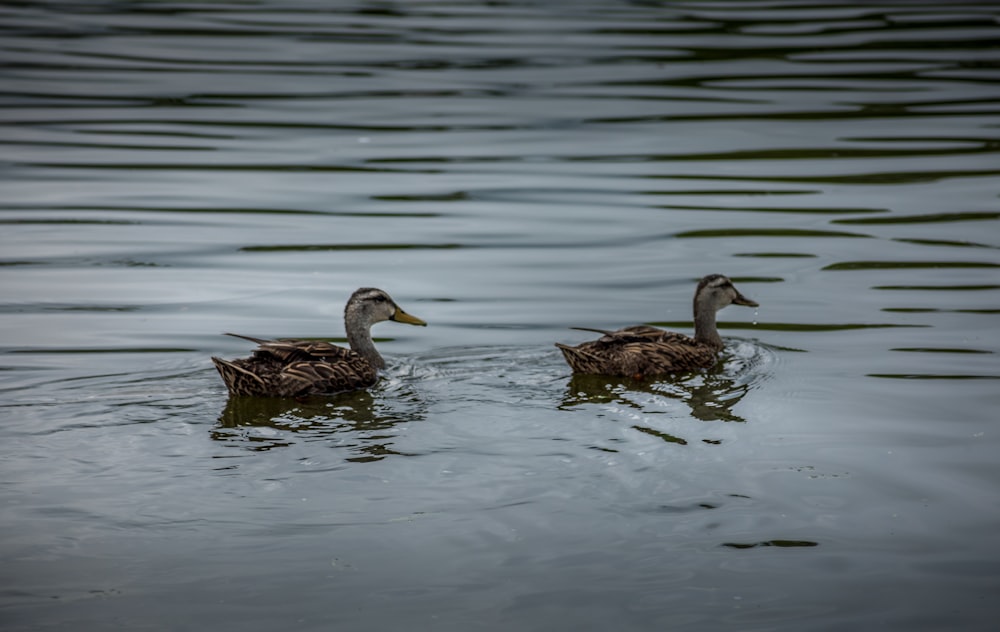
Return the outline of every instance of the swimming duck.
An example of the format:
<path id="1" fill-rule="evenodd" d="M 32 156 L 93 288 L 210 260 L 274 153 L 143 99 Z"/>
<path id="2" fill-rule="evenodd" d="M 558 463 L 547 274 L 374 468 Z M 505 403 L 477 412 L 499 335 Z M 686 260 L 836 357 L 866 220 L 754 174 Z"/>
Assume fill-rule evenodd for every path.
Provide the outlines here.
<path id="1" fill-rule="evenodd" d="M 296 397 L 318 394 L 326 394 L 369 387 L 376 382 L 378 369 L 385 368 L 385 362 L 374 346 L 369 327 L 375 323 L 388 320 L 415 325 L 426 326 L 424 321 L 407 313 L 398 306 L 386 292 L 375 288 L 361 288 L 353 293 L 345 307 L 345 329 L 351 349 L 347 349 L 324 341 L 302 340 L 266 340 L 235 334 L 226 334 L 256 343 L 258 347 L 250 357 L 229 361 L 214 357 L 212 359 L 231 395 L 274 397 Z"/>
<path id="2" fill-rule="evenodd" d="M 716 312 L 731 304 L 757 307 L 758 303 L 742 295 L 725 275 L 713 274 L 701 279 L 695 291 L 693 305 L 695 338 L 645 325 L 629 327 L 615 331 L 584 328 L 577 328 L 603 334 L 602 338 L 575 346 L 557 344 L 574 373 L 609 375 L 638 378 L 709 367 L 714 364 L 723 344 L 716 327 Z"/>

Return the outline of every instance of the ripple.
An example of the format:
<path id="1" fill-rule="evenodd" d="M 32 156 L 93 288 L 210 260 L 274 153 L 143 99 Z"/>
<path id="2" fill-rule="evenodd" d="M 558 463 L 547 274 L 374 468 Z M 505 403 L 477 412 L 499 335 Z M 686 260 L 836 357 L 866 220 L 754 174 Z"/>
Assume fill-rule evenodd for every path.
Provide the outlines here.
<path id="1" fill-rule="evenodd" d="M 726 542 L 721 545 L 725 547 L 737 549 L 747 549 L 763 547 L 794 548 L 799 548 L 806 547 L 806 548 L 819 546 L 818 542 L 806 540 L 790 540 L 777 539 L 754 542 Z"/>
<path id="2" fill-rule="evenodd" d="M 487 382 L 495 384 L 506 383 L 508 379 L 516 379 L 519 384 L 539 384 L 539 380 L 549 380 L 565 370 L 557 350 L 546 347 L 512 345 L 508 346 L 462 346 L 441 348 L 408 357 L 398 370 L 409 379 L 434 380 L 446 380 L 458 382 Z"/>
<path id="3" fill-rule="evenodd" d="M 74 347 L 47 347 L 43 348 L 33 347 L 31 348 L 20 348 L 6 349 L 4 353 L 17 354 L 49 354 L 56 355 L 79 354 L 145 354 L 176 353 L 190 353 L 198 350 L 196 349 L 177 347 L 110 347 L 96 348 Z"/>
<path id="4" fill-rule="evenodd" d="M 245 246 L 239 249 L 245 252 L 303 252 L 326 251 L 381 250 L 421 250 L 426 249 L 430 250 L 455 249 L 466 247 L 461 244 L 407 244 L 370 243 L 366 244 L 292 244 Z"/>
<path id="5" fill-rule="evenodd" d="M 128 170 L 179 171 L 196 171 L 200 172 L 219 171 L 258 172 L 321 173 L 419 173 L 430 174 L 439 172 L 432 170 L 399 170 L 348 165 L 298 165 L 276 164 L 254 164 L 184 163 L 150 162 L 121 163 L 88 161 L 84 162 L 25 162 L 15 163 L 21 166 L 42 169 L 73 169 L 122 171 Z"/>

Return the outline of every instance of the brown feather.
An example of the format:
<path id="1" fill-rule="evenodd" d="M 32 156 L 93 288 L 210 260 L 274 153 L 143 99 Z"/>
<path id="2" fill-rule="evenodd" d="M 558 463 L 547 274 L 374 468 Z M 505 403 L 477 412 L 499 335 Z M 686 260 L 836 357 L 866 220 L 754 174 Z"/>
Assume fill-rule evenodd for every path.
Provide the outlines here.
<path id="1" fill-rule="evenodd" d="M 605 334 L 602 338 L 575 346 L 557 344 L 574 373 L 624 376 L 629 377 L 659 375 L 711 366 L 715 363 L 717 349 L 704 343 L 699 343 L 684 335 L 646 326 L 636 326 Z"/>
<path id="2" fill-rule="evenodd" d="M 265 340 L 235 335 L 259 343 L 250 357 L 231 361 L 211 358 L 231 394 L 247 396 L 288 397 L 333 393 L 364 388 L 376 384 L 378 371 L 358 354 L 351 350 L 321 341 L 293 341 Z"/>

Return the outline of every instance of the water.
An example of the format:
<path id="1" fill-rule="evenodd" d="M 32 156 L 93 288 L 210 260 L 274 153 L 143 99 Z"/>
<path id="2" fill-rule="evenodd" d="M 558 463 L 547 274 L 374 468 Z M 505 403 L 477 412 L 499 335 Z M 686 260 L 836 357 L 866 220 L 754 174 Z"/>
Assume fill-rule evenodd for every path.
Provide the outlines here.
<path id="1" fill-rule="evenodd" d="M 435 630 L 690 630 L 993 629 L 1000 579 L 997 311 L 1000 304 L 997 9 L 990 3 L 540 2 L 268 3 L 9 3 L 3 7 L 0 361 L 2 610 L 4 629 Z M 357 286 L 382 286 L 429 328 L 381 324 L 373 331 L 391 366 L 372 390 L 308 402 L 230 402 L 208 356 L 239 357 L 250 347 L 220 332 L 279 337 L 342 336 L 342 302 Z M 591 338 L 569 326 L 616 327 L 646 322 L 690 332 L 690 299 L 696 279 L 725 272 L 761 309 L 728 308 L 719 314 L 728 348 L 716 369 L 655 382 L 572 377 L 553 344 Z"/>

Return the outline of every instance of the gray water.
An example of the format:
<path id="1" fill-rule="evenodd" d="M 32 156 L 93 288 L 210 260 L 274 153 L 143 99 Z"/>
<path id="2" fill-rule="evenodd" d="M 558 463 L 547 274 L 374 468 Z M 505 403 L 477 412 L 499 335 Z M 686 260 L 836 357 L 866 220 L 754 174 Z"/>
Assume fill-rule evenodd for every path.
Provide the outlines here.
<path id="1" fill-rule="evenodd" d="M 993 630 L 1000 611 L 1000 433 L 997 426 L 1000 287 L 1000 10 L 991 2 L 321 2 L 6 2 L 0 9 L 0 224 L 0 620 L 5 630 Z M 343 339 L 342 304 L 358 286 L 381 286 L 429 328 L 382 323 L 373 330 L 390 367 L 372 390 L 313 401 L 230 401 L 208 358 L 246 356 L 249 344 L 220 334 Z M 730 307 L 719 314 L 727 347 L 716 369 L 650 382 L 572 377 L 553 342 L 577 343 L 594 335 L 570 329 L 652 323 L 690 333 L 693 284 L 707 273 L 727 273 L 761 309 Z"/>

